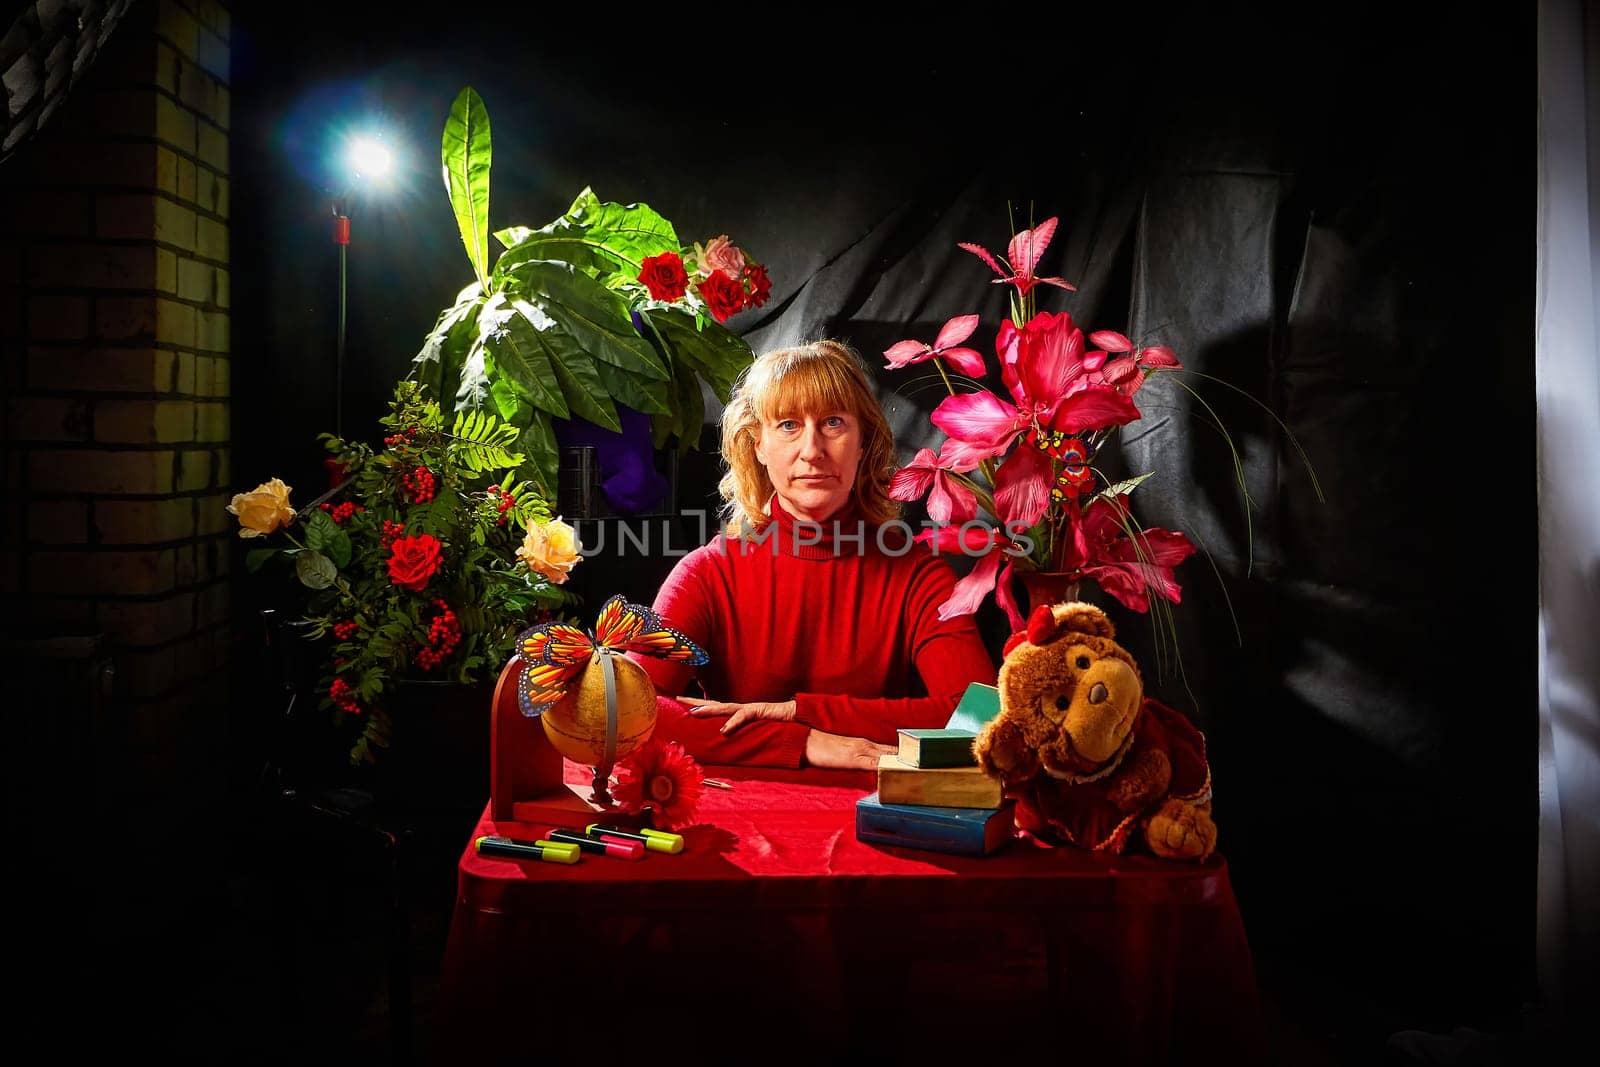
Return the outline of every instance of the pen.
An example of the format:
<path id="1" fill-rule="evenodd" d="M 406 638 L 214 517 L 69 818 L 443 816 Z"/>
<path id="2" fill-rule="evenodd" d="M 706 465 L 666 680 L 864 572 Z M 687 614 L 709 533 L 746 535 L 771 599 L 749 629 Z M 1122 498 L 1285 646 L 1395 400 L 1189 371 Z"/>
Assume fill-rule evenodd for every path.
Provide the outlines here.
<path id="1" fill-rule="evenodd" d="M 474 842 L 476 851 L 481 854 L 522 860 L 572 864 L 579 861 L 579 848 L 569 843 L 550 841 L 520 841 L 498 836 L 480 836 Z"/>
<path id="2" fill-rule="evenodd" d="M 569 843 L 579 849 L 594 853 L 603 854 L 622 859 L 639 860 L 644 857 L 645 846 L 639 842 L 630 840 L 603 840 L 586 836 L 575 831 L 551 830 L 549 836 L 556 841 L 563 843 Z"/>
<path id="3" fill-rule="evenodd" d="M 681 835 L 652 829 L 630 830 L 599 824 L 589 824 L 585 829 L 586 833 L 592 836 L 599 835 L 641 843 L 648 850 L 672 854 L 682 852 L 685 842 Z"/>

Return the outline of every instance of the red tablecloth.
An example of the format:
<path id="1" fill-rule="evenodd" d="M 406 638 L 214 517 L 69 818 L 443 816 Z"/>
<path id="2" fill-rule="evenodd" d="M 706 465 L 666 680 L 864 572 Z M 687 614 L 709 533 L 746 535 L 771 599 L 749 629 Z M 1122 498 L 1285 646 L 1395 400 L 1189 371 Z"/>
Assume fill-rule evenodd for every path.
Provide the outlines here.
<path id="1" fill-rule="evenodd" d="M 476 1063 L 623 1046 L 670 1056 L 681 1048 L 716 1059 L 773 1056 L 786 1059 L 841 1052 L 939 1053 L 970 1045 L 998 1054 L 1042 1047 L 1073 1055 L 1105 1054 L 1120 1062 L 1258 1062 L 1265 1059 L 1253 965 L 1224 860 L 1198 866 L 1039 848 L 1020 839 L 998 854 L 977 859 L 858 842 L 854 833 L 854 802 L 873 788 L 870 773 L 717 768 L 734 791 L 706 790 L 681 855 L 651 853 L 640 863 L 587 855 L 575 866 L 507 861 L 464 851 L 441 985 L 442 1054 Z M 535 839 L 547 827 L 490 820 L 487 809 L 475 833 Z M 568 781 L 586 784 L 588 769 L 567 764 Z"/>

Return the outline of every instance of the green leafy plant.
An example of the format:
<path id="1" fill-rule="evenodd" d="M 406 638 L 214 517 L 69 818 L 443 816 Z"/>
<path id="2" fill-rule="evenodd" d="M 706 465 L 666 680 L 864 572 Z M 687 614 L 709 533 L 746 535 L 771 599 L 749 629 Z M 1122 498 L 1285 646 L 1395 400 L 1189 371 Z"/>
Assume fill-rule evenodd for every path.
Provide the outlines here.
<path id="1" fill-rule="evenodd" d="M 753 358 L 749 345 L 721 324 L 734 313 L 766 302 L 771 286 L 764 267 L 722 237 L 684 247 L 671 223 L 647 205 L 605 203 L 586 187 L 563 216 L 539 228 L 513 226 L 493 233 L 502 250 L 492 264 L 488 225 L 491 136 L 487 108 L 470 86 L 460 92 L 445 123 L 441 152 L 446 188 L 475 277 L 441 313 L 414 361 L 413 376 L 434 389 L 446 418 L 457 409 L 490 411 L 516 430 L 513 446 L 527 458 L 519 473 L 553 494 L 559 455 L 552 419 L 581 419 L 619 433 L 618 405 L 650 415 L 654 447 L 687 451 L 697 444 L 704 416 L 701 381 L 725 404 L 736 379 Z"/>
<path id="2" fill-rule="evenodd" d="M 396 386 L 380 450 L 326 433 L 320 438 L 344 471 L 344 481 L 325 497 L 297 512 L 289 503 L 289 488 L 276 479 L 233 499 L 228 509 L 239 517 L 242 538 L 277 538 L 283 543 L 247 552 L 248 570 L 286 561 L 309 593 L 307 638 L 329 640 L 320 688 L 323 705 L 362 724 L 350 754 L 353 763 L 370 762 L 390 740 L 394 723 L 385 704 L 401 679 L 473 682 L 494 676 L 510 656 L 516 635 L 573 599 L 560 587 L 579 558 L 572 528 L 550 518 L 549 504 L 536 486 L 515 476 L 525 457 L 513 448 L 519 432 L 492 413 L 459 411 L 449 418 L 414 380 Z"/>

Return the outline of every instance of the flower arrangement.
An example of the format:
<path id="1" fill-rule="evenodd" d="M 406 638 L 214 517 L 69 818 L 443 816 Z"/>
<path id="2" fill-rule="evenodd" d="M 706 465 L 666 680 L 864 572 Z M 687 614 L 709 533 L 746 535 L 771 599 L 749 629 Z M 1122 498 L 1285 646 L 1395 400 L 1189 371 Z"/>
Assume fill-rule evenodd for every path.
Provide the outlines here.
<path id="1" fill-rule="evenodd" d="M 1018 569 L 1057 573 L 1067 582 L 1091 580 L 1132 611 L 1148 612 L 1154 601 L 1181 601 L 1174 569 L 1196 550 L 1184 533 L 1140 525 L 1134 518 L 1128 498 L 1148 474 L 1111 485 L 1096 465 L 1096 457 L 1114 433 L 1142 416 L 1133 399 L 1151 375 L 1181 368 L 1170 347 L 1136 345 L 1120 332 L 1105 330 L 1086 335 L 1067 313 L 1036 312 L 1036 291 L 1041 285 L 1076 291 L 1065 279 L 1037 274 L 1059 220 L 1052 218 L 1014 235 L 1003 258 L 974 243 L 958 246 L 979 258 L 997 275 L 993 282 L 1012 286 L 1010 318 L 1001 324 L 994 344 L 1005 396 L 983 387 L 984 356 L 966 344 L 981 323 L 977 314 L 951 318 L 931 343 L 905 339 L 883 352 L 890 370 L 932 361 L 950 393 L 930 416 L 946 437 L 938 453 L 924 447 L 892 480 L 890 495 L 905 502 L 925 497 L 929 516 L 938 526 L 917 536 L 941 552 L 960 551 L 979 559 L 939 611 L 942 619 L 974 612 L 991 591 L 1016 630 L 1025 624 L 1010 586 Z M 946 365 L 966 378 L 959 390 Z"/>
<path id="2" fill-rule="evenodd" d="M 729 241 L 728 235 L 718 235 L 703 248 L 697 241 L 692 250 L 666 251 L 643 259 L 638 281 L 645 286 L 652 300 L 670 303 L 682 301 L 688 296 L 693 272 L 693 289 L 699 301 L 718 323 L 747 308 L 762 307 L 770 296 L 771 282 L 765 267 Z"/>
<path id="3" fill-rule="evenodd" d="M 382 424 L 387 431 L 381 450 L 324 433 L 321 438 L 344 478 L 330 493 L 298 512 L 289 502 L 290 489 L 278 478 L 234 497 L 227 508 L 240 520 L 240 537 L 254 541 L 277 536 L 284 544 L 250 550 L 245 562 L 252 573 L 275 561 L 289 562 L 310 596 L 308 638 L 332 638 L 320 683 L 323 705 L 362 724 L 350 753 L 352 763 L 370 762 L 389 741 L 394 724 L 384 705 L 401 679 L 438 679 L 470 683 L 493 676 L 511 655 L 517 633 L 571 600 L 561 587 L 580 557 L 574 530 L 552 517 L 546 499 L 530 484 L 514 476 L 524 456 L 508 449 L 517 432 L 490 414 L 461 412 L 448 424 L 417 382 L 400 381 Z"/>
<path id="4" fill-rule="evenodd" d="M 487 107 L 469 86 L 459 93 L 446 120 L 440 149 L 446 188 L 474 278 L 441 313 L 414 360 L 413 376 L 432 388 L 448 418 L 455 406 L 491 412 L 518 430 L 513 444 L 526 458 L 520 474 L 553 494 L 558 470 L 557 420 L 582 420 L 615 434 L 623 434 L 626 409 L 648 416 L 650 446 L 686 452 L 698 443 L 704 423 L 702 382 L 725 404 L 735 381 L 754 356 L 746 342 L 722 325 L 736 312 L 765 304 L 772 288 L 766 268 L 724 236 L 684 245 L 670 221 L 644 203 L 608 203 L 585 187 L 562 216 L 538 228 L 514 225 L 490 233 L 488 226 L 492 147 Z"/>

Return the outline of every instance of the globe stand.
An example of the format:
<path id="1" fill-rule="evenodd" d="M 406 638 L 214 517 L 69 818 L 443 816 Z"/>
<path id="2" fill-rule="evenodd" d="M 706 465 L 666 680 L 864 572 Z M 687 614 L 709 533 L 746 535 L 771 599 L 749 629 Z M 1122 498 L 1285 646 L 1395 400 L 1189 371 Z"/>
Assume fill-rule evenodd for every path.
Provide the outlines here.
<path id="1" fill-rule="evenodd" d="M 540 721 L 523 715 L 518 705 L 516 686 L 522 663 L 514 657 L 503 670 L 495 688 L 491 724 L 491 818 L 497 822 L 518 822 L 579 828 L 596 821 L 627 827 L 642 826 L 648 816 L 628 814 L 615 805 L 608 788 L 610 767 L 602 778 L 597 766 L 590 796 L 564 781 L 564 757 L 551 744 Z"/>

